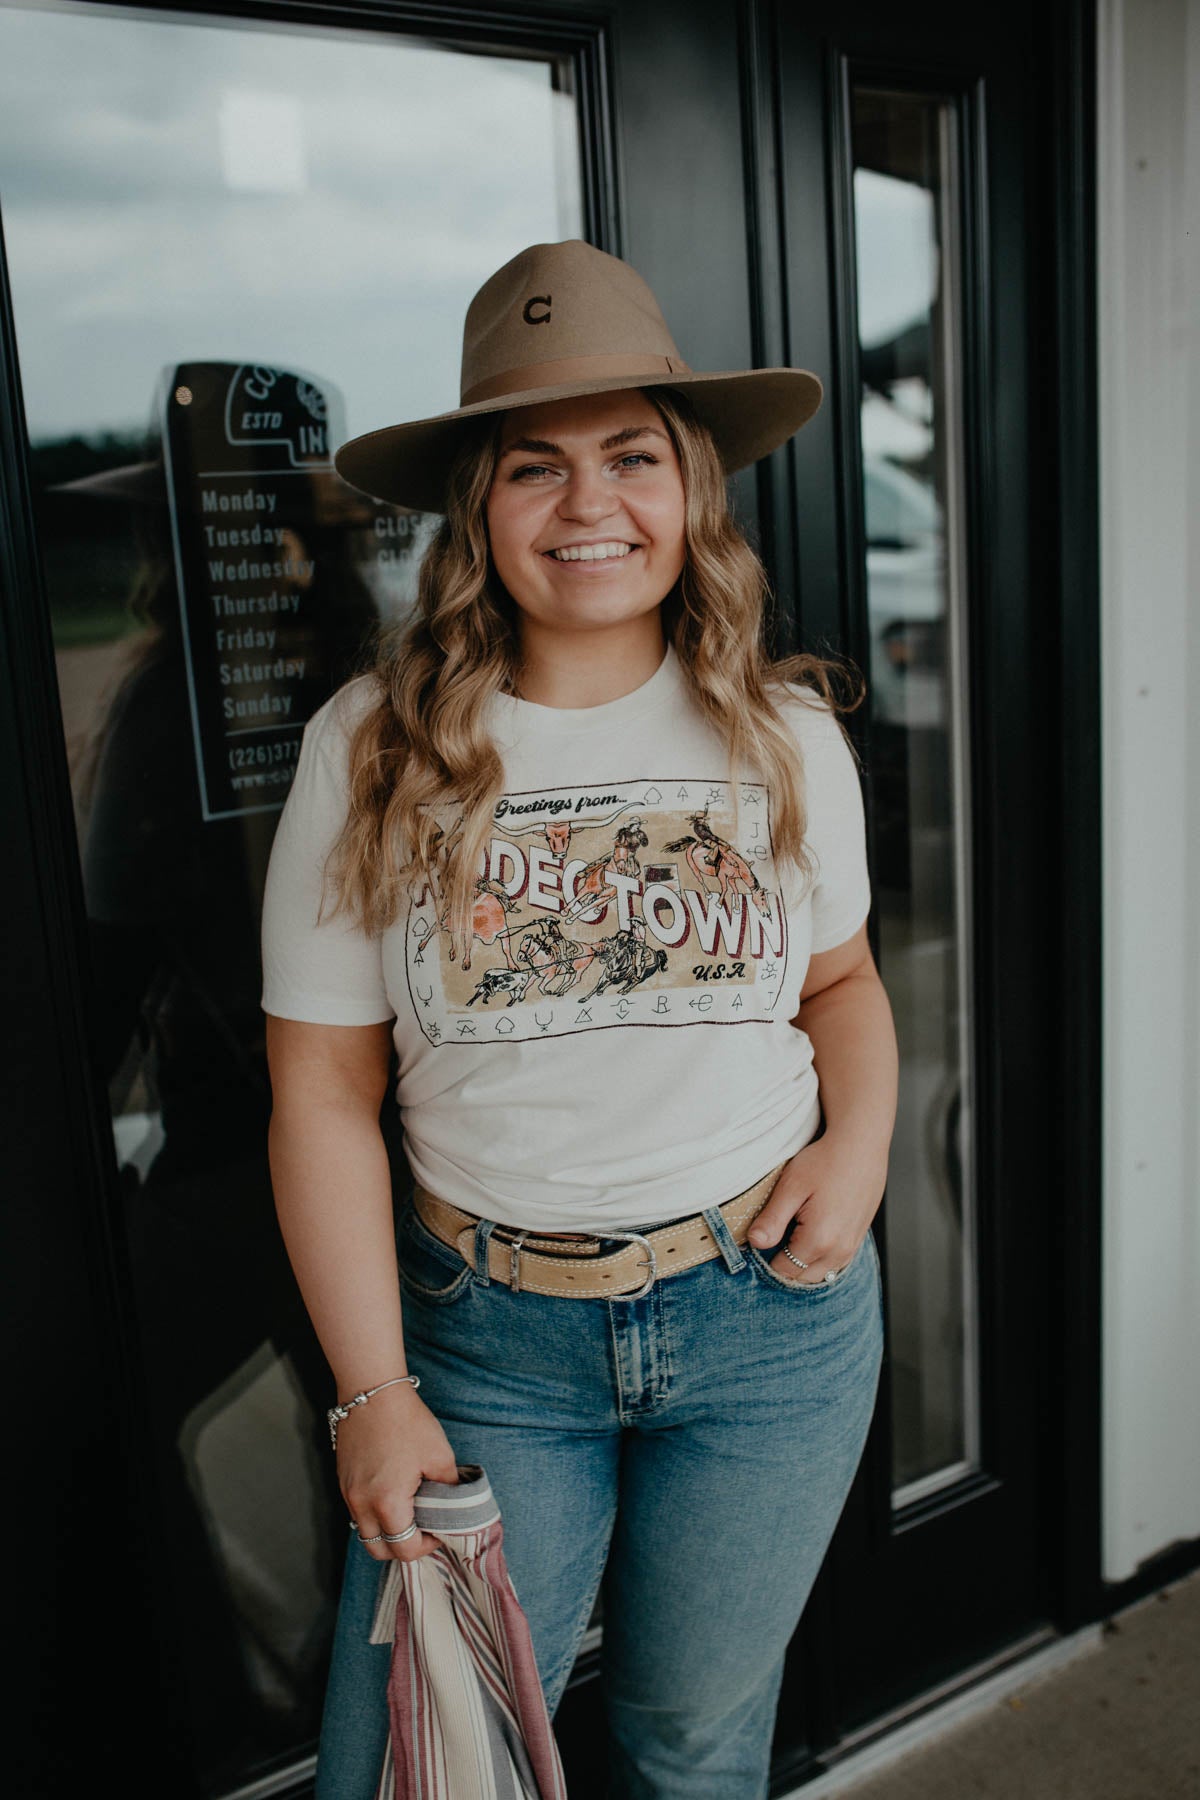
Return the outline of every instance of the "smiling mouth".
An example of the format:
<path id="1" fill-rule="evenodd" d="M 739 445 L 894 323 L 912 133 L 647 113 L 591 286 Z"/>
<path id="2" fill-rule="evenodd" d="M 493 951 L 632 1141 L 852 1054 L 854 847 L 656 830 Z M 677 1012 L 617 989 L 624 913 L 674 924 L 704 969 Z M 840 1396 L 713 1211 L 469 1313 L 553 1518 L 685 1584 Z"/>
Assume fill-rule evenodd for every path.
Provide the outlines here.
<path id="1" fill-rule="evenodd" d="M 620 541 L 612 541 L 599 544 L 562 547 L 542 553 L 558 563 L 586 563 L 590 564 L 621 561 L 640 546 Z"/>

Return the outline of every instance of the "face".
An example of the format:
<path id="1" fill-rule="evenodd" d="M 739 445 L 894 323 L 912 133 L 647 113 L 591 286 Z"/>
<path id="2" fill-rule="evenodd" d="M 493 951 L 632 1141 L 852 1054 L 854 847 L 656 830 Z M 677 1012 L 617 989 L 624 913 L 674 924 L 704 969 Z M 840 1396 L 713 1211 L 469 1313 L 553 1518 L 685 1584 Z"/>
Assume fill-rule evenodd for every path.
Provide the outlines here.
<path id="1" fill-rule="evenodd" d="M 519 409 L 505 417 L 497 469 L 486 504 L 491 550 L 500 579 L 529 624 L 545 630 L 592 631 L 625 624 L 658 607 L 677 581 L 685 562 L 683 480 L 678 457 L 663 420 L 649 400 L 637 390 L 624 390 Z"/>

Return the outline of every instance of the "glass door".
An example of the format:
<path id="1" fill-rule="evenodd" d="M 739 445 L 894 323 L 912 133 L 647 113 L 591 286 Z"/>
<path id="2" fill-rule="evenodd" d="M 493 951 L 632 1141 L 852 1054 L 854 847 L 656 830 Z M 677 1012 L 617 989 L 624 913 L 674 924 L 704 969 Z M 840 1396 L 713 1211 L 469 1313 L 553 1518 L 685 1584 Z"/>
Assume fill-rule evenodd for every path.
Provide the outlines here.
<path id="1" fill-rule="evenodd" d="M 57 688 L 44 698 L 36 655 L 18 668 L 37 729 L 11 782 L 41 837 L 78 858 L 92 981 L 78 1002 L 104 1084 L 102 1154 L 132 1304 L 110 1327 L 143 1373 L 159 1499 L 137 1517 L 189 1746 L 171 1791 L 223 1800 L 305 1791 L 346 1529 L 322 1418 L 329 1382 L 278 1241 L 265 1160 L 266 1086 L 256 957 L 261 881 L 303 720 L 410 601 L 429 518 L 363 502 L 332 476 L 328 450 L 342 437 L 453 402 L 464 304 L 487 274 L 527 242 L 578 235 L 628 258 L 651 284 L 693 368 L 803 365 L 825 380 L 827 403 L 792 445 L 732 482 L 736 511 L 771 563 L 780 644 L 849 651 L 871 689 L 855 724 L 866 759 L 876 954 L 895 1009 L 903 1060 L 900 1116 L 880 1238 L 889 1349 L 868 1453 L 789 1655 L 777 1725 L 775 1791 L 781 1795 L 966 1677 L 1048 1634 L 1053 1487 L 1068 1416 L 1054 1383 L 1072 1273 L 1055 1250 L 1065 1159 L 1059 1038 L 1073 1027 L 1053 949 L 1068 929 L 1050 796 L 1060 762 L 1053 644 L 1057 399 L 1037 360 L 1059 331 L 1051 208 L 1038 209 L 1049 120 L 1043 16 L 1035 10 L 902 12 L 879 5 L 610 0 L 463 10 L 392 6 L 270 8 L 270 16 L 0 0 L 0 195 L 41 577 L 53 630 Z M 596 1618 L 556 1721 L 573 1800 L 604 1792 Z M 33 758 L 69 760 L 72 820 L 51 820 Z M 58 894 L 46 941 L 67 965 L 82 922 Z M 83 1060 L 59 1023 L 46 1027 L 67 1070 Z M 21 629 L 36 636 L 37 580 L 29 579 Z"/>
<path id="2" fill-rule="evenodd" d="M 1045 1246 L 1059 1207 L 1055 1043 L 1061 1020 L 1045 934 L 1054 932 L 1055 845 L 1047 829 L 1047 785 L 1058 756 L 1042 621 L 1054 612 L 1053 563 L 1044 551 L 1055 419 L 1034 349 L 1058 324 L 1042 216 L 1029 203 L 1047 89 L 1029 78 L 1037 23 L 1028 8 L 1000 23 L 983 14 L 930 15 L 927 28 L 866 5 L 773 12 L 761 56 L 777 92 L 781 175 L 778 226 L 786 251 L 778 358 L 830 371 L 833 403 L 797 441 L 782 489 L 792 516 L 799 641 L 846 650 L 865 674 L 869 694 L 854 723 L 867 768 L 875 956 L 894 1008 L 901 1055 L 899 1114 L 878 1231 L 883 1255 L 888 1346 L 877 1414 L 861 1471 L 794 1646 L 790 1668 L 801 1710 L 779 1725 L 781 1785 L 814 1774 L 943 1693 L 1053 1633 L 1046 1556 L 1055 1302 Z"/>
<path id="3" fill-rule="evenodd" d="M 162 1637 L 179 1648 L 197 1793 L 226 1796 L 307 1754 L 315 1735 L 346 1526 L 324 1425 L 329 1375 L 296 1293 L 276 1228 L 265 1150 L 268 1105 L 257 951 L 262 880 L 305 720 L 363 656 L 377 627 L 411 605 L 420 550 L 435 520 L 362 500 L 332 473 L 331 452 L 346 436 L 455 403 L 464 308 L 481 279 L 527 243 L 585 234 L 581 133 L 573 55 L 532 42 L 526 47 L 117 8 L 0 6 L 0 188 L 43 576 L 50 609 L 90 940 L 95 1013 L 89 1024 L 108 1089 L 120 1224 L 130 1268 L 159 1486 L 145 1529 L 160 1532 Z"/>
<path id="4" fill-rule="evenodd" d="M 890 1298 L 894 1505 L 900 1509 L 979 1466 L 979 1423 L 972 1047 L 974 1030 L 968 672 L 969 594 L 966 573 L 965 433 L 963 420 L 961 190 L 954 100 L 856 83 L 851 89 L 855 265 L 861 398 L 859 416 L 869 652 L 866 665 L 872 769 L 878 962 L 892 1003 L 901 1051 L 901 1092 L 888 1186 L 888 1284 Z"/>

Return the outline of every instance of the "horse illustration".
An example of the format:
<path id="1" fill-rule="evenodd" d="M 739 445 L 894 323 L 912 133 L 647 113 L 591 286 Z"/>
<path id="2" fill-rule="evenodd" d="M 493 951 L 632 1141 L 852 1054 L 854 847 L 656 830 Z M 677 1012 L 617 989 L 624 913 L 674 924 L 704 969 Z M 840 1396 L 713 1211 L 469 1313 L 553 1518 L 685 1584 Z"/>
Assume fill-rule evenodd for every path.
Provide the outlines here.
<path id="1" fill-rule="evenodd" d="M 664 848 L 671 852 L 683 851 L 689 865 L 700 881 L 702 891 L 708 892 L 707 881 L 711 875 L 718 881 L 721 901 L 727 901 L 735 892 L 746 891 L 762 916 L 772 917 L 772 895 L 762 885 L 750 865 L 734 847 L 716 833 L 708 823 L 708 807 L 703 812 L 688 815 L 694 833 L 668 843 Z"/>
<path id="2" fill-rule="evenodd" d="M 597 954 L 597 946 L 565 938 L 558 920 L 544 918 L 524 927 L 516 951 L 516 963 L 524 963 L 534 974 L 542 994 L 560 997 L 576 985 Z"/>
<path id="3" fill-rule="evenodd" d="M 595 947 L 602 969 L 600 977 L 590 993 L 580 998 L 582 1004 L 614 985 L 623 994 L 629 993 L 633 988 L 669 966 L 666 950 L 653 950 L 647 945 L 645 921 L 634 916 L 629 927 L 601 940 Z"/>

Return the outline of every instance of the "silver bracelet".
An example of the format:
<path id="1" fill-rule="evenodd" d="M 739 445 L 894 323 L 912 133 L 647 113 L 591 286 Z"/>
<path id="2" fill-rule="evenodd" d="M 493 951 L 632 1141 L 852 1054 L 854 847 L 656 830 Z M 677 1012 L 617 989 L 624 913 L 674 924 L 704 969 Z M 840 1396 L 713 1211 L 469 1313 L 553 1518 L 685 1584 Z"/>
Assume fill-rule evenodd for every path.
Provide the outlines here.
<path id="1" fill-rule="evenodd" d="M 420 1377 L 413 1375 L 393 1378 L 371 1389 L 359 1393 L 346 1402 L 337 1404 L 328 1410 L 326 1414 L 330 1429 L 332 1448 L 336 1454 L 338 1424 L 349 1416 L 350 1410 L 367 1402 L 372 1397 L 387 1387 L 406 1382 L 416 1388 L 420 1387 Z"/>

